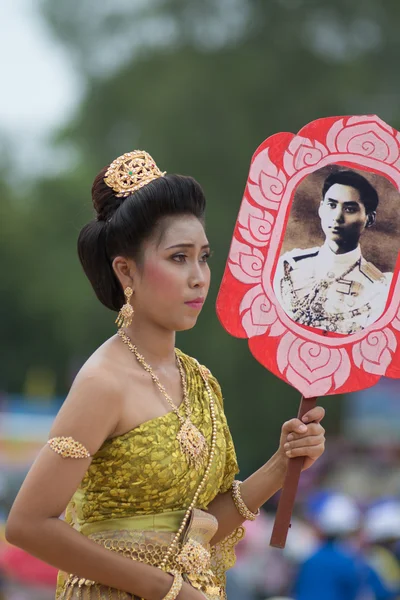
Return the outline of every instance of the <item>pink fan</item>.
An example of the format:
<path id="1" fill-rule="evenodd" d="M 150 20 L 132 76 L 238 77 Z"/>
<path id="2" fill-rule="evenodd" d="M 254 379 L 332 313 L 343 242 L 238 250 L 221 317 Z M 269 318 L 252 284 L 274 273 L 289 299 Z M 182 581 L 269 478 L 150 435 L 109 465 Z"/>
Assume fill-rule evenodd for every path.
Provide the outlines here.
<path id="1" fill-rule="evenodd" d="M 311 122 L 297 134 L 279 133 L 268 138 L 259 146 L 253 156 L 217 301 L 217 314 L 222 324 L 231 335 L 248 339 L 250 351 L 259 362 L 302 394 L 299 417 L 315 405 L 318 396 L 352 392 L 372 386 L 383 376 L 399 378 L 400 294 L 398 251 L 400 247 L 400 134 L 375 115 L 325 118 Z M 293 458 L 290 463 L 278 510 L 270 545 L 284 548 L 303 459 Z"/>

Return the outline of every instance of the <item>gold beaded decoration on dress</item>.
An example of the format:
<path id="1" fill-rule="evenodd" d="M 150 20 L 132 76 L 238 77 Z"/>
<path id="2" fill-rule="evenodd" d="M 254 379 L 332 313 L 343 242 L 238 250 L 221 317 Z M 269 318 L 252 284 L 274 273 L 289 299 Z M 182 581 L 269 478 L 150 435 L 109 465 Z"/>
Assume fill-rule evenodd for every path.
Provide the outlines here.
<path id="1" fill-rule="evenodd" d="M 87 458 L 91 457 L 89 452 L 84 445 L 70 437 L 60 436 L 62 437 L 55 437 L 50 439 L 47 443 L 52 450 L 64 458 Z"/>
<path id="2" fill-rule="evenodd" d="M 140 150 L 136 150 L 124 154 L 113 161 L 108 168 L 103 181 L 115 192 L 117 197 L 127 197 L 145 185 L 158 178 L 164 176 L 167 172 L 161 172 L 152 158 L 147 152 Z"/>
<path id="3" fill-rule="evenodd" d="M 211 554 L 201 543 L 194 540 L 188 540 L 183 547 L 176 559 L 176 563 L 182 567 L 183 572 L 188 573 L 193 573 L 199 575 L 203 574 L 211 568 Z"/>
<path id="4" fill-rule="evenodd" d="M 192 511 L 195 507 L 199 497 L 205 485 L 210 473 L 212 463 L 215 455 L 217 432 L 216 416 L 215 409 L 214 400 L 209 382 L 205 372 L 201 367 L 197 361 L 196 361 L 205 385 L 210 402 L 210 410 L 212 426 L 211 448 L 209 453 L 207 465 L 203 476 L 200 481 L 191 503 L 187 509 L 179 528 L 170 544 L 166 553 L 159 567 L 164 570 L 180 539 L 188 522 Z"/>
<path id="5" fill-rule="evenodd" d="M 181 379 L 183 392 L 183 401 L 186 414 L 186 418 L 182 416 L 156 375 L 150 366 L 146 362 L 143 356 L 139 353 L 137 348 L 132 342 L 127 334 L 121 328 L 118 333 L 131 352 L 135 355 L 137 361 L 141 364 L 145 371 L 149 373 L 152 379 L 171 407 L 176 415 L 181 425 L 176 437 L 180 445 L 181 450 L 187 459 L 190 466 L 199 469 L 205 465 L 208 453 L 208 449 L 206 439 L 199 429 L 193 424 L 190 418 L 191 414 L 190 402 L 188 396 L 185 376 L 183 368 L 178 356 L 176 354 L 176 360 Z"/>

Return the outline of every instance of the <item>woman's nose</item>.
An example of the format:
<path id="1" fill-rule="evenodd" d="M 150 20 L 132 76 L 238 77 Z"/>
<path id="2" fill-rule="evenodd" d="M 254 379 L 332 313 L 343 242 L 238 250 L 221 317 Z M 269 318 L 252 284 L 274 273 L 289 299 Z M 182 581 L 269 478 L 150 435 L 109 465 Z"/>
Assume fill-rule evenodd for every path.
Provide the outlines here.
<path id="1" fill-rule="evenodd" d="M 194 267 L 192 274 L 191 272 L 190 283 L 191 287 L 196 287 L 203 288 L 206 282 L 205 275 L 200 265 L 196 265 L 198 266 Z"/>

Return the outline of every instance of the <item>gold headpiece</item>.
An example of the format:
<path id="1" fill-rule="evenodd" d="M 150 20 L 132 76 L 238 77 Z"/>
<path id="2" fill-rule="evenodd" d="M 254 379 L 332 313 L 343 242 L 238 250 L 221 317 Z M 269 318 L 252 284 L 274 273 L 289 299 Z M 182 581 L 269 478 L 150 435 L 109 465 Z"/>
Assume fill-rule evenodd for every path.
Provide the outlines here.
<path id="1" fill-rule="evenodd" d="M 136 150 L 124 154 L 113 161 L 110 165 L 105 175 L 104 182 L 115 192 L 117 197 L 127 197 L 140 188 L 157 178 L 165 176 L 166 172 L 161 172 L 150 155 L 146 151 Z"/>

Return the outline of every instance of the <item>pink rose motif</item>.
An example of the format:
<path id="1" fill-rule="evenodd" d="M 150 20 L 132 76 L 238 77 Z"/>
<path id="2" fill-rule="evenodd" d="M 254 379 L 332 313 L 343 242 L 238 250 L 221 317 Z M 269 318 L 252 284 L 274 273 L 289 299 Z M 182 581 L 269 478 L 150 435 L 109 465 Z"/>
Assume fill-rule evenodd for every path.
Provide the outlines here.
<path id="1" fill-rule="evenodd" d="M 280 335 L 286 330 L 278 319 L 275 307 L 266 296 L 261 285 L 257 285 L 246 293 L 241 303 L 239 310 L 242 315 L 242 325 L 245 330 L 248 337 L 258 336 L 264 334 L 271 327 L 271 335 Z"/>
<path id="2" fill-rule="evenodd" d="M 284 155 L 284 167 L 287 174 L 291 176 L 297 171 L 312 166 L 317 165 L 324 157 L 328 155 L 328 151 L 325 146 L 318 141 L 309 139 L 301 136 L 296 136 L 290 143 Z"/>
<path id="3" fill-rule="evenodd" d="M 247 284 L 256 284 L 261 282 L 261 278 L 264 261 L 264 256 L 261 251 L 240 242 L 234 237 L 232 241 L 231 247 L 228 259 L 228 266 L 234 277 L 241 282 Z"/>
<path id="4" fill-rule="evenodd" d="M 349 376 L 351 367 L 349 358 L 345 348 L 331 348 L 321 344 L 302 339 L 288 331 L 280 341 L 277 354 L 277 363 L 280 371 L 292 385 L 298 389 L 304 396 L 309 397 L 324 395 L 333 389 L 337 389 L 345 383 Z"/>
<path id="5" fill-rule="evenodd" d="M 282 170 L 279 170 L 275 164 L 270 160 L 269 156 L 268 147 L 259 153 L 254 160 L 250 168 L 247 186 L 248 191 L 252 199 L 258 204 L 263 207 L 277 210 L 286 186 L 286 177 Z"/>
<path id="6" fill-rule="evenodd" d="M 388 327 L 380 331 L 373 331 L 367 335 L 364 339 L 354 345 L 352 350 L 354 362 L 358 368 L 362 369 L 367 372 L 376 375 L 385 375 L 387 369 L 392 361 L 392 355 L 395 351 L 397 346 L 396 336 Z"/>
<path id="7" fill-rule="evenodd" d="M 239 224 L 239 230 L 244 240 L 254 246 L 261 247 L 265 247 L 269 241 L 274 221 L 274 217 L 268 212 L 254 206 L 248 202 L 246 198 L 242 202 L 238 218 Z"/>
<path id="8" fill-rule="evenodd" d="M 394 130 L 376 116 L 366 116 L 364 117 L 353 117 L 348 119 L 345 125 L 345 119 L 341 119 L 333 125 L 327 135 L 327 144 L 329 149 L 334 152 L 357 154 L 373 158 L 391 164 L 395 162 L 399 157 L 399 147 Z"/>

